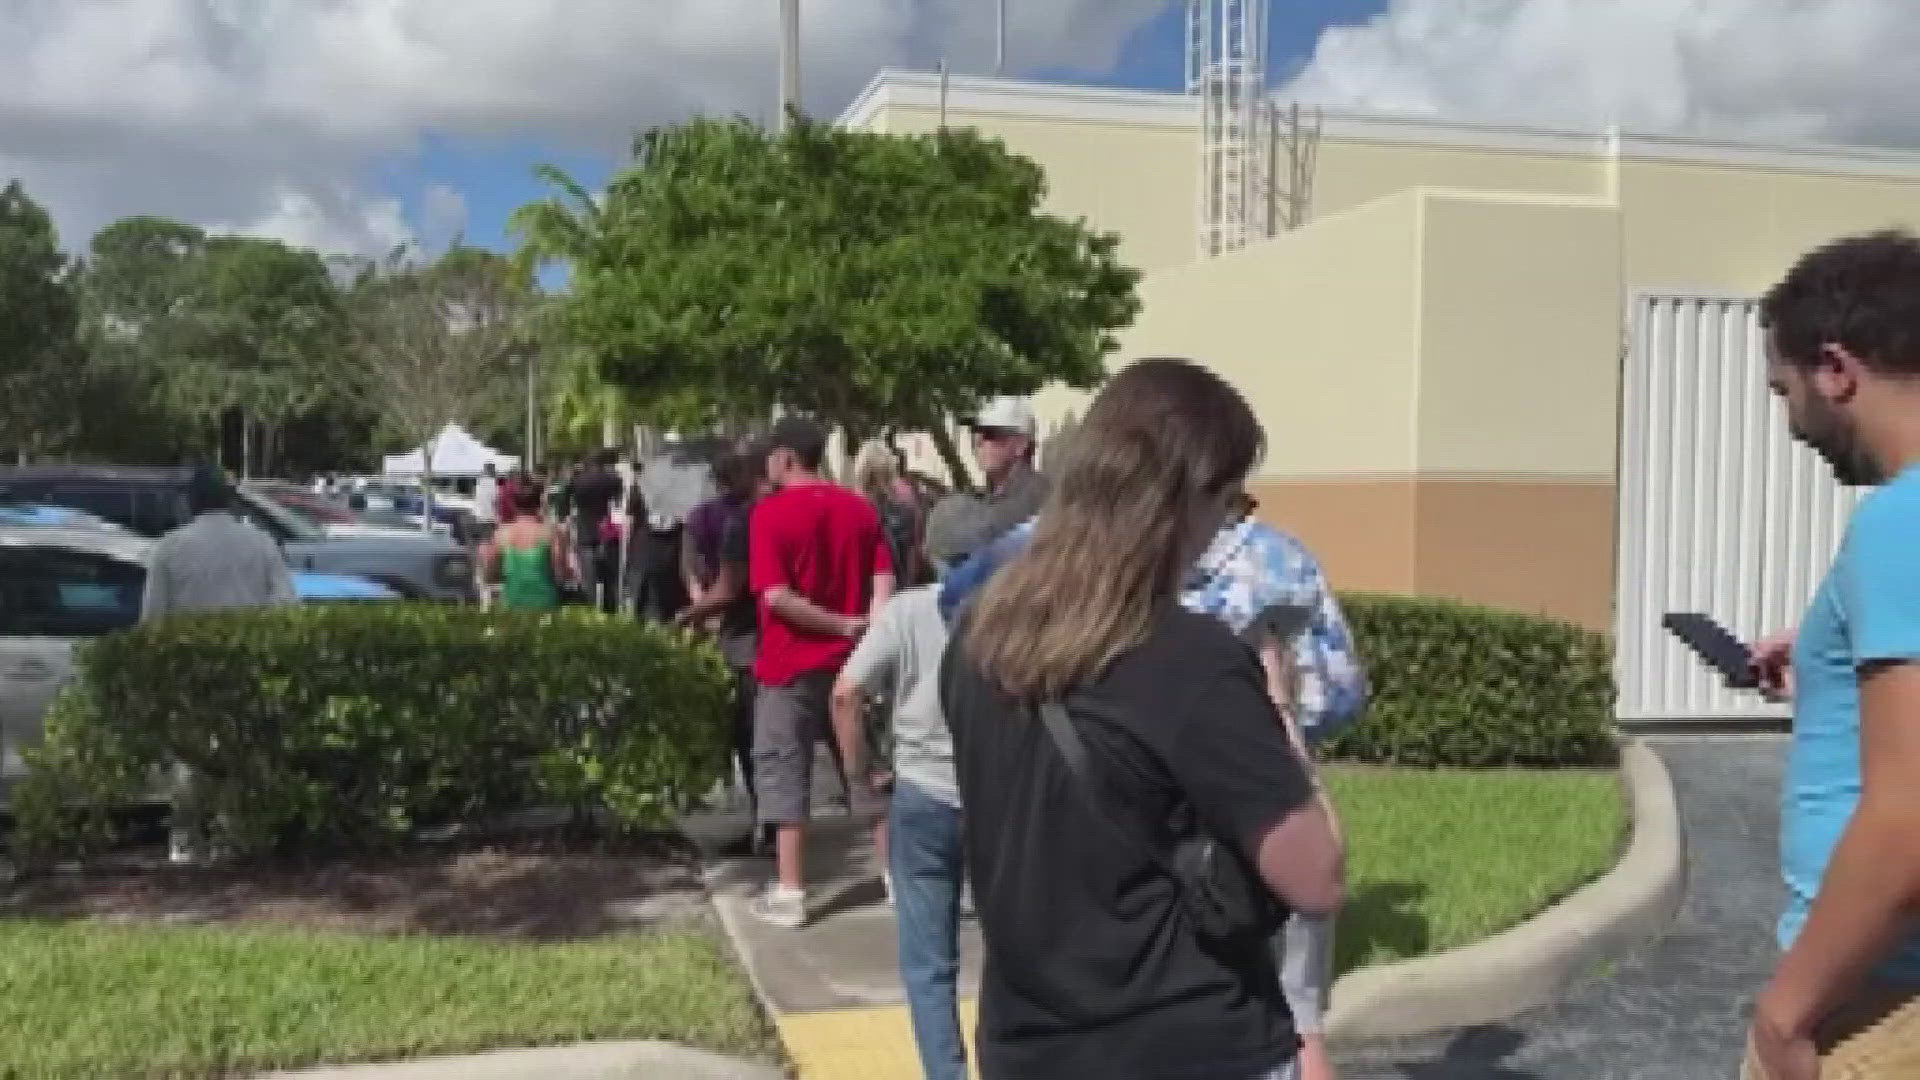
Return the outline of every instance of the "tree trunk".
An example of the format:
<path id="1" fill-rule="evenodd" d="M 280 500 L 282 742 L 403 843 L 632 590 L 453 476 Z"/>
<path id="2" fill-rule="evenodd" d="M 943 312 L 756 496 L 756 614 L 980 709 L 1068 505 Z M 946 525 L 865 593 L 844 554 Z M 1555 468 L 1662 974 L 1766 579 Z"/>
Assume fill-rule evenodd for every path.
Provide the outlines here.
<path id="1" fill-rule="evenodd" d="M 943 462 L 949 470 L 955 491 L 971 494 L 977 494 L 972 478 L 953 440 L 950 429 L 943 423 L 937 423 L 930 426 L 929 433 Z"/>
<path id="2" fill-rule="evenodd" d="M 241 451 L 241 479 L 245 481 L 251 479 L 251 457 L 250 418 L 247 412 L 243 409 L 240 413 L 239 420 Z"/>

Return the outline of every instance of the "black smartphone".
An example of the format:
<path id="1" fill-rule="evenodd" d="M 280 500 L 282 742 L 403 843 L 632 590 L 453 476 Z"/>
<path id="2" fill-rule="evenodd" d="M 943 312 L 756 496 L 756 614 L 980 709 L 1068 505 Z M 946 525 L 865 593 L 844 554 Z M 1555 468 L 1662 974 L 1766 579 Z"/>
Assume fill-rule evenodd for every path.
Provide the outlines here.
<path id="1" fill-rule="evenodd" d="M 1710 616 L 1698 613 L 1667 613 L 1662 620 L 1663 627 L 1679 639 L 1707 666 L 1722 676 L 1728 686 L 1735 689 L 1756 689 L 1758 685 L 1751 649 Z"/>

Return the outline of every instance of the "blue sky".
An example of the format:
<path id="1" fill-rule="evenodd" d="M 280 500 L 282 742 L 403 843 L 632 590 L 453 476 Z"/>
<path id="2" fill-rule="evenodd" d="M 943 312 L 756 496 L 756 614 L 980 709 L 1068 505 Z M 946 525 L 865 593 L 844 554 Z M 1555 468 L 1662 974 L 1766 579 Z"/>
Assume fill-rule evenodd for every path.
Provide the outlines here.
<path id="1" fill-rule="evenodd" d="M 374 183 L 381 192 L 400 198 L 409 224 L 425 232 L 427 192 L 437 184 L 458 191 L 466 201 L 466 241 L 492 247 L 505 246 L 504 225 L 510 211 L 544 192 L 530 172 L 535 163 L 548 162 L 559 165 L 591 189 L 600 186 L 618 164 L 616 159 L 530 138 L 483 139 L 428 136 L 405 160 L 389 160 L 375 170 Z M 1183 74 L 1181 3 L 1169 3 L 1162 15 L 1141 28 L 1128 43 L 1113 71 L 1097 74 L 1040 69 L 1013 72 L 1017 76 L 1163 90 L 1178 90 Z M 1309 55 L 1322 29 L 1329 25 L 1360 22 L 1386 9 L 1386 0 L 1274 0 L 1270 28 L 1270 62 L 1277 82 Z M 811 102 L 816 112 L 832 116 L 845 102 Z"/>

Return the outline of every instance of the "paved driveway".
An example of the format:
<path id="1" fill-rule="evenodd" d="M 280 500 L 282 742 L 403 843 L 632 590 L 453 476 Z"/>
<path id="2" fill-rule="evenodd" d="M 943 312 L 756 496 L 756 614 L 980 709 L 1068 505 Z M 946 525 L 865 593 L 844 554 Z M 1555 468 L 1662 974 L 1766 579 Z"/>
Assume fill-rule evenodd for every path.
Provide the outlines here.
<path id="1" fill-rule="evenodd" d="M 1341 1048 L 1342 1080 L 1715 1080 L 1736 1077 L 1750 1000 L 1773 963 L 1772 924 L 1782 901 L 1777 872 L 1777 801 L 1785 742 L 1784 736 L 1662 738 L 1651 740 L 1673 773 L 1688 850 L 1689 892 L 1673 930 L 1639 954 L 1577 987 L 1565 1002 L 1514 1019 L 1437 1038 Z"/>

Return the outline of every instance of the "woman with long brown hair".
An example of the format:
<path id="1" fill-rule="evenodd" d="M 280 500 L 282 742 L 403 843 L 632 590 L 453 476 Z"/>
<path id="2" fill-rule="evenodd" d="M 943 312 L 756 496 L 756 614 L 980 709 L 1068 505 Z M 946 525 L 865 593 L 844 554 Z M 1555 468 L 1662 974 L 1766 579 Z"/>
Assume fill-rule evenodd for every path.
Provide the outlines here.
<path id="1" fill-rule="evenodd" d="M 1291 1075 L 1297 1043 L 1259 920 L 1225 933 L 1208 912 L 1182 854 L 1218 840 L 1212 868 L 1241 875 L 1292 911 L 1323 915 L 1339 906 L 1342 870 L 1339 843 L 1268 694 L 1259 660 L 1220 620 L 1183 611 L 1178 600 L 1188 569 L 1224 520 L 1264 447 L 1262 431 L 1243 399 L 1219 377 L 1188 360 L 1154 359 L 1133 364 L 1106 383 L 1075 433 L 1028 547 L 993 578 L 959 628 L 943 672 L 942 703 L 953 732 L 976 904 L 987 948 L 979 1033 L 982 1073 L 989 1080 L 1263 1080 Z M 1077 752 L 1043 717 L 1064 718 Z"/>

